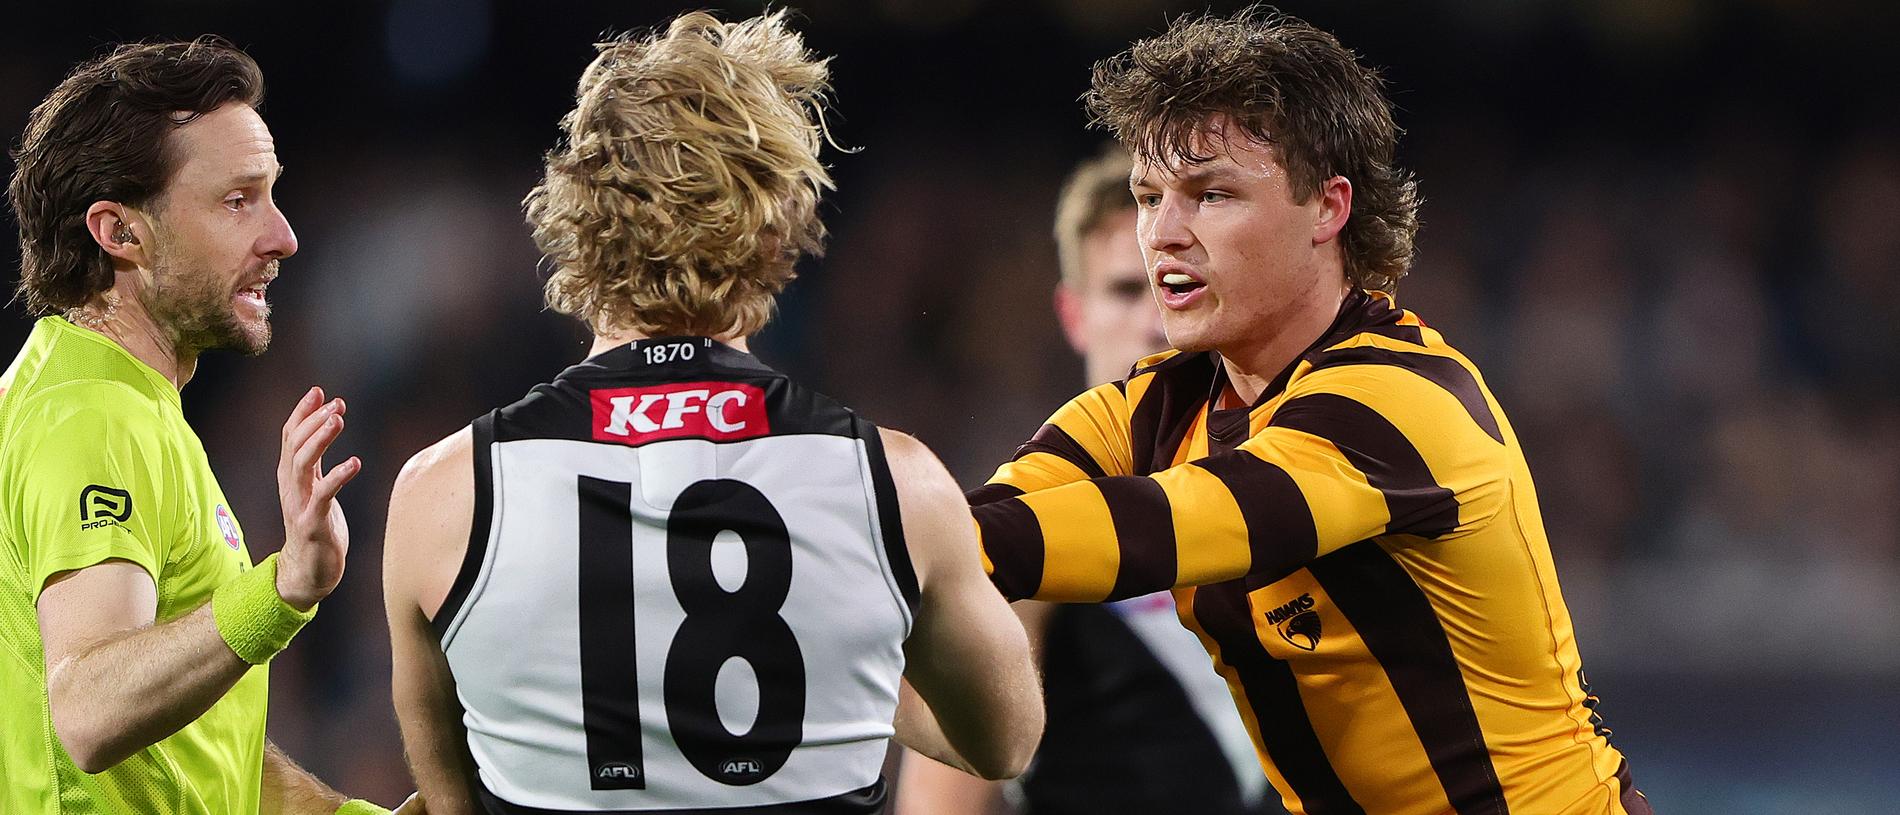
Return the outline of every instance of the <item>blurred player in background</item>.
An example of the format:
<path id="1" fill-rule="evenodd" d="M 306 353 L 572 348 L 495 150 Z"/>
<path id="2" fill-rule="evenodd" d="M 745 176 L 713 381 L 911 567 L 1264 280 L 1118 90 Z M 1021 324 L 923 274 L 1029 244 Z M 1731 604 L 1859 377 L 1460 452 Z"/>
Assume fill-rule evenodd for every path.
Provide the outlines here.
<path id="1" fill-rule="evenodd" d="M 1006 597 L 1071 601 L 1119 600 L 1174 586 L 1182 617 L 1214 656 L 1284 805 L 1294 813 L 1648 813 L 1624 760 L 1597 717 L 1550 555 L 1529 473 L 1511 427 L 1471 363 L 1391 297 L 1412 259 L 1418 200 L 1411 176 L 1395 164 L 1396 128 L 1378 78 L 1330 35 L 1292 18 L 1253 7 L 1228 18 L 1186 19 L 1097 66 L 1087 106 L 1133 153 L 1139 244 L 1174 348 L 1143 360 L 1126 382 L 1097 387 L 1072 401 L 973 497 L 987 558 Z"/>
<path id="2" fill-rule="evenodd" d="M 800 254 L 819 251 L 823 230 L 814 210 L 830 177 L 818 159 L 828 72 L 776 13 L 731 24 L 692 12 L 654 36 L 606 42 L 582 78 L 564 134 L 526 208 L 538 243 L 555 267 L 545 292 L 551 308 L 586 321 L 596 338 L 586 360 L 413 458 L 391 497 L 385 571 L 398 719 L 423 798 L 435 813 L 663 812 L 870 813 L 887 803 L 881 770 L 906 676 L 930 707 L 906 708 L 895 729 L 901 738 L 920 725 L 949 736 L 920 746 L 992 779 L 1019 773 L 1041 732 L 1042 710 L 1025 634 L 983 574 L 966 504 L 948 471 L 915 439 L 883 430 L 761 363 L 747 352 L 747 338 L 764 325 Z"/>
<path id="3" fill-rule="evenodd" d="M 1264 800 L 1267 786 L 1245 729 L 1220 678 L 1197 639 L 1180 625 L 1170 594 L 1159 592 L 1108 604 L 1055 604 L 1027 601 L 1015 604 L 1042 667 L 1048 722 L 1035 759 L 1020 781 L 1021 812 L 1037 815 L 1068 813 L 1235 813 L 1280 811 Z M 1072 349 L 1082 355 L 1090 384 L 1121 379 L 1135 361 L 1168 347 L 1135 234 L 1137 212 L 1129 188 L 1130 162 L 1125 148 L 1111 143 L 1101 154 L 1080 164 L 1065 183 L 1057 206 L 1055 230 L 1061 273 L 1055 292 L 1055 309 Z M 907 758 L 898 788 L 900 815 L 1009 811 L 1002 786 L 914 756 Z M 1030 445 L 1062 445 L 1060 431 L 1052 427 Z"/>
<path id="4" fill-rule="evenodd" d="M 1 811 L 8 813 L 316 813 L 385 811 L 343 799 L 265 741 L 268 662 L 312 616 L 342 577 L 349 533 L 334 496 L 362 467 L 354 457 L 324 472 L 320 458 L 343 429 L 344 403 L 311 389 L 282 428 L 278 477 L 286 538 L 281 551 L 256 565 L 179 400 L 203 350 L 264 351 L 271 335 L 265 291 L 298 242 L 271 194 L 280 172 L 270 133 L 256 111 L 265 90 L 251 57 L 212 37 L 193 42 L 124 46 L 76 69 L 33 111 L 18 150 L 8 197 L 20 227 L 23 264 L 18 296 L 41 319 L 0 382 L 0 650 Z"/>

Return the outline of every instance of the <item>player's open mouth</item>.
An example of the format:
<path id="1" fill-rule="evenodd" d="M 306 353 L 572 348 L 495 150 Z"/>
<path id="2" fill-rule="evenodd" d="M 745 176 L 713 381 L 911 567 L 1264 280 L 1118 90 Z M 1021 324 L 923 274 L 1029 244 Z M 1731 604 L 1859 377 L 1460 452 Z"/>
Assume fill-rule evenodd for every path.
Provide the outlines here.
<path id="1" fill-rule="evenodd" d="M 1162 269 L 1157 276 L 1157 284 L 1160 289 L 1162 301 L 1167 307 L 1177 309 L 1186 307 L 1197 300 L 1206 287 L 1205 281 L 1189 273 L 1175 269 Z"/>

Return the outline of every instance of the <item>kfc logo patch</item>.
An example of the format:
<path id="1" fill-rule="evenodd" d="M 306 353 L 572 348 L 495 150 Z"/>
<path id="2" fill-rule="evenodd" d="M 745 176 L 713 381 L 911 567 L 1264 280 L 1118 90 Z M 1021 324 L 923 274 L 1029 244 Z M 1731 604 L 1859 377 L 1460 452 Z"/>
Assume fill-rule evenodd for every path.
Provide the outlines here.
<path id="1" fill-rule="evenodd" d="M 674 438 L 699 438 L 717 441 L 735 440 L 767 435 L 769 430 L 764 391 L 755 385 L 723 382 L 694 382 L 645 387 L 594 390 L 590 392 L 593 420 L 593 439 L 633 445 Z"/>

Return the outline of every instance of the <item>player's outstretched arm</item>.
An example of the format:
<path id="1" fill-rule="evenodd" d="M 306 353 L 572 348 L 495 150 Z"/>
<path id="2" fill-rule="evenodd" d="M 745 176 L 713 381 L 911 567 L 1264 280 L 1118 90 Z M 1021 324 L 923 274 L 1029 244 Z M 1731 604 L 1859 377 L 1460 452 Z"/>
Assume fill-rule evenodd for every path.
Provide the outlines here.
<path id="1" fill-rule="evenodd" d="M 967 769 L 934 760 L 914 751 L 906 750 L 900 766 L 893 815 L 929 815 L 933 813 L 959 811 L 986 813 L 1015 812 L 1004 801 L 1004 784 L 973 776 Z M 1021 601 L 1011 605 L 1026 631 L 1039 676 L 1042 669 L 1043 641 L 1054 604 L 1032 601 Z M 919 709 L 906 711 L 907 715 L 925 712 Z"/>
<path id="2" fill-rule="evenodd" d="M 255 664 L 267 660 L 300 625 L 296 615 L 305 613 L 339 581 L 348 535 L 334 496 L 362 467 L 354 457 L 323 474 L 319 459 L 342 430 L 342 401 L 323 404 L 321 392 L 313 389 L 292 413 L 281 440 L 279 475 L 287 537 L 284 551 L 304 557 L 288 576 L 272 567 L 254 570 L 218 590 L 217 598 L 176 619 L 155 625 L 157 598 L 155 580 L 146 567 L 120 558 L 50 576 L 36 604 L 46 665 L 49 706 L 56 735 L 76 765 L 85 772 L 100 772 L 175 732 L 202 715 Z M 231 642 L 243 644 L 250 653 L 240 657 Z"/>
<path id="3" fill-rule="evenodd" d="M 1211 584 L 1247 575 L 1274 581 L 1335 550 L 1375 536 L 1404 534 L 1439 540 L 1500 510 L 1508 492 L 1508 447 L 1484 429 L 1452 393 L 1394 365 L 1348 365 L 1316 372 L 1294 384 L 1266 427 L 1231 449 L 1138 477 L 1096 477 L 974 507 L 994 582 L 1006 597 L 1076 602 L 1119 600 L 1164 589 Z"/>
<path id="4" fill-rule="evenodd" d="M 931 452 L 915 439 L 897 432 L 881 431 L 897 492 L 904 532 L 920 585 L 921 602 L 906 649 L 906 679 L 919 697 L 899 706 L 898 738 L 909 747 L 987 778 L 1009 778 L 1021 773 L 1041 736 L 1044 719 L 1041 695 L 1023 628 L 983 573 L 968 507 L 954 480 Z"/>
<path id="5" fill-rule="evenodd" d="M 429 621 L 448 593 L 454 570 L 441 568 L 441 563 L 459 564 L 471 529 L 474 503 L 473 436 L 467 428 L 412 457 L 399 474 L 390 501 L 384 551 L 384 587 L 392 650 L 392 695 L 410 769 L 430 813 L 475 813 L 475 771 L 449 666 Z"/>

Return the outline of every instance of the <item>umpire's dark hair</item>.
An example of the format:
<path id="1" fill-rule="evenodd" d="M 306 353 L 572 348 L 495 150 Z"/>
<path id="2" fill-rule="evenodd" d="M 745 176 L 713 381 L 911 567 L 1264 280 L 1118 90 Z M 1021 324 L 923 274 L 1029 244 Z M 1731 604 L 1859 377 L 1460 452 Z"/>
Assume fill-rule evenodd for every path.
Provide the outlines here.
<path id="1" fill-rule="evenodd" d="M 167 150 L 173 130 L 234 101 L 256 108 L 264 96 L 263 74 L 252 58 L 221 37 L 203 36 L 192 41 L 128 44 L 76 68 L 31 113 L 19 145 L 11 154 L 16 168 L 6 192 L 20 230 L 21 276 L 16 295 L 34 316 L 73 310 L 113 284 L 113 261 L 93 239 L 86 224 L 86 211 L 98 200 L 140 207 L 159 199 L 180 161 Z"/>
<path id="2" fill-rule="evenodd" d="M 1419 202 L 1416 181 L 1394 161 L 1398 131 L 1380 77 L 1328 33 L 1268 7 L 1251 6 L 1225 18 L 1208 16 L 1179 18 L 1163 34 L 1136 42 L 1128 50 L 1094 65 L 1092 88 L 1082 98 L 1095 123 L 1110 130 L 1134 155 L 1152 164 L 1198 163 L 1214 159 L 1203 140 L 1218 117 L 1225 117 L 1252 139 L 1271 145 L 1290 176 L 1296 201 L 1308 201 L 1329 177 L 1344 176 L 1353 186 L 1352 212 L 1341 234 L 1346 276 L 1361 287 L 1391 292 L 1412 263 Z"/>

